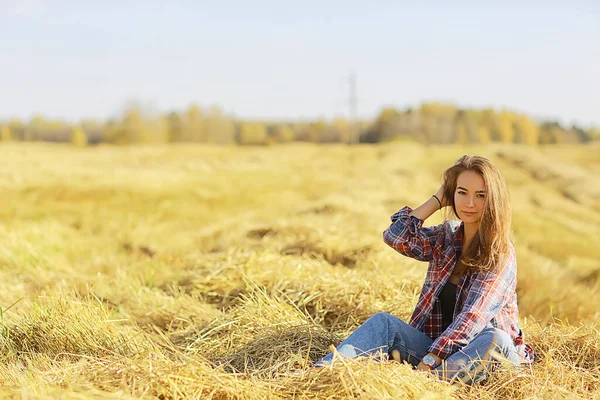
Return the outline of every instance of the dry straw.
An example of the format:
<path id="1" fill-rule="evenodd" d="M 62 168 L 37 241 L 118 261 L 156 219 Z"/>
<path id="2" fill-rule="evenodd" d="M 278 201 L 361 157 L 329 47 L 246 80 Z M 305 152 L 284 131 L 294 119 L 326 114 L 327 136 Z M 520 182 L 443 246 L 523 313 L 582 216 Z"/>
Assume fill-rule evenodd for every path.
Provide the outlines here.
<path id="1" fill-rule="evenodd" d="M 593 196 L 558 189 L 559 182 L 588 182 L 598 167 L 595 147 L 566 148 L 555 154 L 513 145 L 482 148 L 428 147 L 407 143 L 363 147 L 292 145 L 279 148 L 242 149 L 194 147 L 97 148 L 74 152 L 62 146 L 12 144 L 0 147 L 0 183 L 3 193 L 0 234 L 0 396 L 9 398 L 288 399 L 448 399 L 511 399 L 600 398 L 599 261 L 596 242 L 589 238 L 600 237 L 600 216 Z M 483 383 L 470 387 L 445 383 L 397 362 L 361 359 L 319 369 L 310 367 L 371 315 L 382 310 L 408 320 L 421 287 L 425 265 L 397 255 L 380 241 L 391 215 L 403 205 L 416 205 L 436 188 L 442 168 L 467 152 L 483 154 L 499 164 L 509 183 L 514 204 L 514 228 L 519 267 L 518 292 L 522 326 L 538 357 L 534 366 L 516 369 L 501 367 Z M 532 174 L 539 166 L 551 175 Z M 561 168 L 551 167 L 559 159 Z M 33 160 L 40 168 L 29 168 Z"/>

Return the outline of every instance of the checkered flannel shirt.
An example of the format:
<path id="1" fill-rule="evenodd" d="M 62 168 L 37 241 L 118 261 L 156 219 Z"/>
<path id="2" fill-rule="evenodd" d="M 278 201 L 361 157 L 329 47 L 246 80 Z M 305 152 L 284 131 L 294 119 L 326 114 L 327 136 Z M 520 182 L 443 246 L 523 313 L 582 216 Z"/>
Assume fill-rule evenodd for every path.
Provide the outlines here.
<path id="1" fill-rule="evenodd" d="M 429 263 L 425 281 L 417 304 L 409 323 L 434 340 L 428 351 L 444 359 L 468 344 L 479 332 L 488 327 L 498 328 L 509 334 L 513 340 L 522 363 L 531 364 L 534 358 L 533 349 L 524 342 L 524 336 L 518 322 L 517 296 L 515 292 L 517 264 L 513 246 L 502 264 L 493 271 L 462 275 L 457 288 L 457 303 L 455 308 L 453 321 L 445 331 L 442 327 L 442 313 L 438 296 L 450 277 L 460 255 L 463 233 L 462 224 L 457 221 L 447 221 L 443 224 L 424 228 L 423 221 L 408 214 L 413 210 L 409 207 L 404 207 L 391 217 L 392 224 L 383 233 L 384 242 L 405 256 Z"/>

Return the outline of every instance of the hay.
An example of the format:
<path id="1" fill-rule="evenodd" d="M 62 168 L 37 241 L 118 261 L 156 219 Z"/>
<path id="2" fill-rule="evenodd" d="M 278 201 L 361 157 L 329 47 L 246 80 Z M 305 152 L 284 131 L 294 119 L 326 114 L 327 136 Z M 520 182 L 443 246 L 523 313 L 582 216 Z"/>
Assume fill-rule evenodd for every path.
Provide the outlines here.
<path id="1" fill-rule="evenodd" d="M 600 215 L 593 191 L 574 193 L 593 176 L 582 160 L 596 163 L 596 149 L 576 148 L 581 156 L 561 156 L 558 169 L 547 151 L 511 146 L 492 146 L 483 148 L 398 144 L 352 147 L 297 144 L 275 148 L 231 148 L 192 146 L 129 148 L 100 147 L 76 153 L 62 146 L 12 144 L 0 147 L 3 199 L 0 208 L 0 396 L 9 398 L 304 399 L 448 399 L 509 399 L 600 398 L 599 267 L 596 238 L 600 236 Z M 510 185 L 514 204 L 515 241 L 519 260 L 519 302 L 523 330 L 538 354 L 536 363 L 529 368 L 497 370 L 484 384 L 471 387 L 449 386 L 403 364 L 362 359 L 317 369 L 310 366 L 375 312 L 386 311 L 408 320 L 420 291 L 426 265 L 398 255 L 381 242 L 381 232 L 389 225 L 389 216 L 405 204 L 416 205 L 439 185 L 440 168 L 465 153 L 486 154 L 500 165 Z M 556 186 L 572 179 L 567 195 Z M 29 168 L 34 159 L 40 168 Z"/>
<path id="2" fill-rule="evenodd" d="M 340 336 L 325 331 L 303 326 L 289 326 L 270 330 L 258 335 L 251 341 L 241 348 L 236 350 L 228 356 L 214 360 L 215 364 L 222 366 L 229 372 L 236 372 L 253 373 L 263 378 L 267 378 L 287 373 L 300 368 L 306 368 L 313 364 L 329 352 L 331 346 L 339 344 L 342 340 Z"/>

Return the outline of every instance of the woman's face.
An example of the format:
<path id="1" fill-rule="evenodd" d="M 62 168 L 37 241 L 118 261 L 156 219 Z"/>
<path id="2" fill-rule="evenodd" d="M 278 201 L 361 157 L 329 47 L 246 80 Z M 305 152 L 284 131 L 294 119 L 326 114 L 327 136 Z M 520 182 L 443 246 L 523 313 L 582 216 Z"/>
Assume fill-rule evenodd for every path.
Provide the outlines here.
<path id="1" fill-rule="evenodd" d="M 459 218 L 466 224 L 478 224 L 481 218 L 485 202 L 485 184 L 482 176 L 477 172 L 468 170 L 463 172 L 458 176 L 456 189 L 454 195 L 455 208 Z"/>

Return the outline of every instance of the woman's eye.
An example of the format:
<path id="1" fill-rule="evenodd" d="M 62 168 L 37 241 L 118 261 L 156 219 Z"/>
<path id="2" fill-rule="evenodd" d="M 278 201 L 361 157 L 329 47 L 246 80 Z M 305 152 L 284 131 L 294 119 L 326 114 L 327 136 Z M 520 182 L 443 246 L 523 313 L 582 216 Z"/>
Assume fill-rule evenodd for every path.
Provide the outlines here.
<path id="1" fill-rule="evenodd" d="M 477 196 L 480 198 L 485 198 L 485 195 L 483 194 L 478 194 Z"/>
<path id="2" fill-rule="evenodd" d="M 458 194 L 460 195 L 464 195 L 467 194 L 463 191 L 459 191 Z"/>

